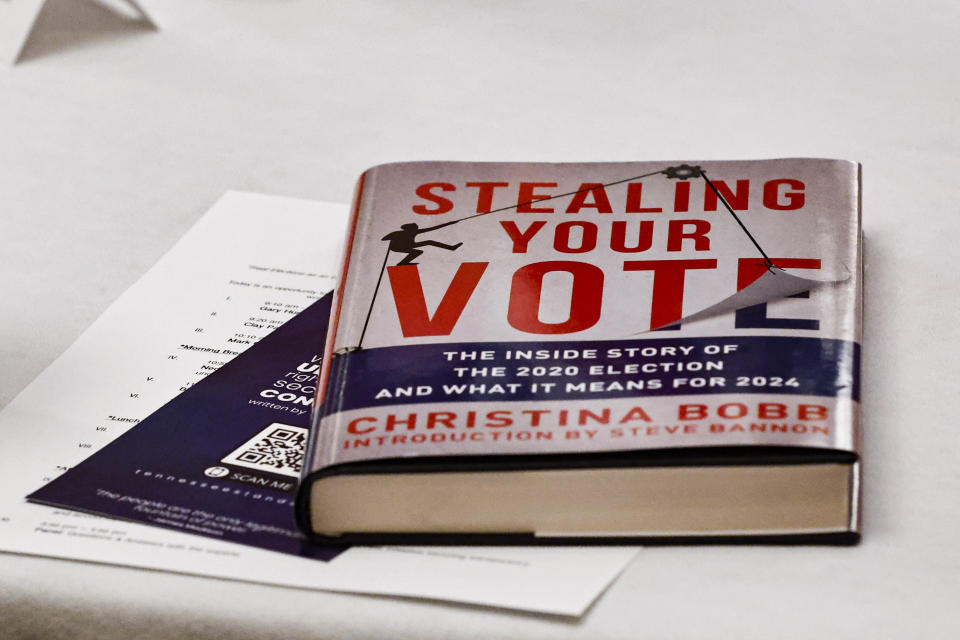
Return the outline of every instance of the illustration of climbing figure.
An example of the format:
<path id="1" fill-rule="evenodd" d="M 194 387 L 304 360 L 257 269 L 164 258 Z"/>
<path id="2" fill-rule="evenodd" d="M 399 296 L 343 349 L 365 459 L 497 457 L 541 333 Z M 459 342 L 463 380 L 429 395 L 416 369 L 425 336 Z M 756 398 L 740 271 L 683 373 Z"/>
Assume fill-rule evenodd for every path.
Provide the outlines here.
<path id="1" fill-rule="evenodd" d="M 414 260 L 424 253 L 417 247 L 432 246 L 452 251 L 458 249 L 463 243 L 461 242 L 451 245 L 432 240 L 416 241 L 416 235 L 436 230 L 453 224 L 458 221 L 453 221 L 422 229 L 415 223 L 408 223 L 401 225 L 400 229 L 387 234 L 381 239 L 389 242 L 388 250 L 407 254 L 396 266 L 415 264 Z"/>

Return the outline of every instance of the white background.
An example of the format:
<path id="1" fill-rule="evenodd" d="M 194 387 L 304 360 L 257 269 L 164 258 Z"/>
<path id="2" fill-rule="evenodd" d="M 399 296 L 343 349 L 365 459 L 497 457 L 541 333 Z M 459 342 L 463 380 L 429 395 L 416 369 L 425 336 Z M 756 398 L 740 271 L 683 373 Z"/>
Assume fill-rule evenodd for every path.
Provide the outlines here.
<path id="1" fill-rule="evenodd" d="M 960 4 L 944 3 L 560 2 L 327 2 L 283 0 L 167 0 L 144 3 L 161 27 L 159 33 L 123 20 L 84 0 L 51 0 L 20 64 L 0 76 L 0 404 L 5 404 L 64 349 L 227 188 L 346 202 L 359 171 L 378 162 L 426 159 L 581 161 L 810 156 L 847 158 L 863 162 L 867 270 L 864 374 L 865 540 L 857 548 L 689 547 L 647 549 L 580 622 L 452 605 L 311 592 L 11 555 L 0 555 L 0 633 L 16 637 L 220 637 L 239 633 L 266 638 L 347 637 L 675 638 L 954 637 L 960 632 L 960 556 L 955 543 L 960 522 L 960 445 L 954 412 L 958 301 L 956 176 L 960 173 Z"/>

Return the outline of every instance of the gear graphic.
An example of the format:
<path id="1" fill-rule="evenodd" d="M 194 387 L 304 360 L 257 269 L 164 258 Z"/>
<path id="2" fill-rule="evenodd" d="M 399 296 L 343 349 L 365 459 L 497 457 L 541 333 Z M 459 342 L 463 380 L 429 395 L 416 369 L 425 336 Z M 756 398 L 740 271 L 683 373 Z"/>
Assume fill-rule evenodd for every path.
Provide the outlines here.
<path id="1" fill-rule="evenodd" d="M 362 350 L 362 347 L 356 346 L 348 346 L 335 350 L 333 353 L 334 356 L 339 356 L 358 351 Z"/>
<path id="2" fill-rule="evenodd" d="M 682 164 L 675 167 L 669 167 L 663 171 L 667 178 L 685 180 L 702 176 L 702 169 L 699 165 L 693 166 L 686 164 Z"/>

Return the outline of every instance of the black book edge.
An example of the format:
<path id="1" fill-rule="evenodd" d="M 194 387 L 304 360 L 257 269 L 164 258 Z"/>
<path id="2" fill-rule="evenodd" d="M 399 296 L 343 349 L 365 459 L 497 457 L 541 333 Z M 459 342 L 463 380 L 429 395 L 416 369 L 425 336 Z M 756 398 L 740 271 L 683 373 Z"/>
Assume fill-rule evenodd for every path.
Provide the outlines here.
<path id="1" fill-rule="evenodd" d="M 310 491 L 314 482 L 334 475 L 505 471 L 604 468 L 713 466 L 756 466 L 804 464 L 856 463 L 860 457 L 853 452 L 818 447 L 732 446 L 556 454 L 445 456 L 385 459 L 342 463 L 311 472 L 302 478 L 296 497 L 295 516 L 297 524 L 310 541 L 320 544 L 383 545 L 562 545 L 725 545 L 748 544 L 787 545 L 856 545 L 862 537 L 858 531 L 788 534 L 768 534 L 692 536 L 641 536 L 555 537 L 537 536 L 533 533 L 357 533 L 338 536 L 323 536 L 313 531 L 310 522 Z"/>

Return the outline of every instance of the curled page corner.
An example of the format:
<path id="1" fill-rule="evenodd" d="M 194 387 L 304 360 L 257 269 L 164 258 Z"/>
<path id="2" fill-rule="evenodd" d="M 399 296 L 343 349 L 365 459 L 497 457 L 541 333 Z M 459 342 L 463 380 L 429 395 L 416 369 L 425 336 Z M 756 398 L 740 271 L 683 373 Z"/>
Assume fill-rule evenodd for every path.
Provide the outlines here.
<path id="1" fill-rule="evenodd" d="M 851 274 L 846 268 L 843 277 L 827 276 L 822 279 L 814 279 L 793 275 L 778 267 L 772 267 L 750 285 L 710 306 L 685 316 L 678 320 L 660 325 L 639 333 L 645 333 L 673 325 L 714 317 L 754 305 L 773 301 L 829 284 L 837 284 L 850 280 Z"/>

